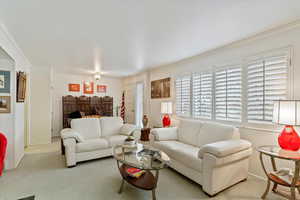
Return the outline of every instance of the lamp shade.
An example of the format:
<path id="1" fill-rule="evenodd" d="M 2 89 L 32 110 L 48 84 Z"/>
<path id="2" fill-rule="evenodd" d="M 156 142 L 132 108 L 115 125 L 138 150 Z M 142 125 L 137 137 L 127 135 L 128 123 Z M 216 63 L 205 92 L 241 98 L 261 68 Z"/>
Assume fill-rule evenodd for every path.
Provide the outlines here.
<path id="1" fill-rule="evenodd" d="M 273 122 L 278 124 L 287 125 L 300 125 L 300 100 L 276 100 L 278 101 L 274 101 L 273 116 Z"/>
<path id="2" fill-rule="evenodd" d="M 162 102 L 161 105 L 161 113 L 164 114 L 172 114 L 172 102 Z"/>

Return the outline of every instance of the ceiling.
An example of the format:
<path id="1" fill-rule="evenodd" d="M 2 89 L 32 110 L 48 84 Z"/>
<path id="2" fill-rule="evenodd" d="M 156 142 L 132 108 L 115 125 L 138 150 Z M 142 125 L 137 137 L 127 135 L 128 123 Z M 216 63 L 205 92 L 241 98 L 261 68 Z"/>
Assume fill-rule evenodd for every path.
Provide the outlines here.
<path id="1" fill-rule="evenodd" d="M 300 19 L 300 0 L 294 0 L 222 0 L 92 0 L 24 0 L 0 0 L 0 19 L 5 25 L 31 63 L 36 66 L 51 66 L 59 70 L 82 73 L 91 73 L 95 71 L 95 62 L 101 62 L 101 71 L 105 74 L 116 76 L 130 75 L 149 68 L 177 61 L 252 35 L 276 26 Z"/>

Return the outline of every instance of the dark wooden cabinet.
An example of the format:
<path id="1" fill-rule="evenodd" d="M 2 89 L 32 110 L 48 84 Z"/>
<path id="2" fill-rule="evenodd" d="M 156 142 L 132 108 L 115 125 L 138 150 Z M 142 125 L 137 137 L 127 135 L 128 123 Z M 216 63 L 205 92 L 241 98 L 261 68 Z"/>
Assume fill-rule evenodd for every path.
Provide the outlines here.
<path id="1" fill-rule="evenodd" d="M 113 98 L 111 97 L 105 96 L 107 97 L 103 97 L 102 100 L 102 110 L 104 115 L 107 116 L 113 116 Z"/>
<path id="2" fill-rule="evenodd" d="M 63 120 L 63 128 L 67 128 L 71 125 L 69 125 L 70 120 L 69 118 L 69 114 L 74 112 L 77 111 L 84 113 L 84 115 L 90 115 L 109 116 L 113 116 L 113 97 L 105 96 L 106 97 L 101 97 L 95 96 L 91 97 L 85 96 L 75 97 L 71 95 L 70 95 L 62 97 Z"/>
<path id="3" fill-rule="evenodd" d="M 69 114 L 78 110 L 77 105 L 77 101 L 76 97 L 74 97 L 70 95 L 67 96 L 63 97 L 62 96 L 62 101 L 63 117 L 63 128 L 65 128 L 69 127 L 69 123 L 68 118 L 69 118 Z"/>

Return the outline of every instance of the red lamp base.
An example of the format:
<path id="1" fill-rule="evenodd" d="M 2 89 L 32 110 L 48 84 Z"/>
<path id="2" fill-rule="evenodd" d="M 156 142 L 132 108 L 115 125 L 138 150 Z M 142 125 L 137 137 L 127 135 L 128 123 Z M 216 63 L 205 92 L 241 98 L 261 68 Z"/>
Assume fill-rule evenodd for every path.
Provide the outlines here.
<path id="1" fill-rule="evenodd" d="M 297 133 L 293 127 L 294 126 L 286 125 L 282 131 L 278 138 L 278 142 L 281 148 L 287 150 L 294 151 L 298 151 L 300 147 L 300 138 Z"/>
<path id="2" fill-rule="evenodd" d="M 164 114 L 162 121 L 163 127 L 167 127 L 171 125 L 171 120 L 168 114 L 166 114 L 165 116 Z"/>

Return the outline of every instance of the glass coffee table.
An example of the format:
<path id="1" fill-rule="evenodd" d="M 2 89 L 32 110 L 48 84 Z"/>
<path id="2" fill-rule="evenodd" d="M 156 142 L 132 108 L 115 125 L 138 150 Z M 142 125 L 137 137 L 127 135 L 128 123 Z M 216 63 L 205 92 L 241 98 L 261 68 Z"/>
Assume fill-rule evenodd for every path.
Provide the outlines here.
<path id="1" fill-rule="evenodd" d="M 145 190 L 152 190 L 152 199 L 154 200 L 156 199 L 155 190 L 156 189 L 159 175 L 159 170 L 165 168 L 170 160 L 167 154 L 150 146 L 141 144 L 137 144 L 135 145 L 118 145 L 113 148 L 114 157 L 117 161 L 118 168 L 122 177 L 122 181 L 121 186 L 119 192 L 121 194 L 123 187 L 125 181 L 130 184 L 140 189 Z M 145 173 L 138 178 L 131 177 L 127 172 L 127 169 L 134 167 L 145 171 Z"/>

